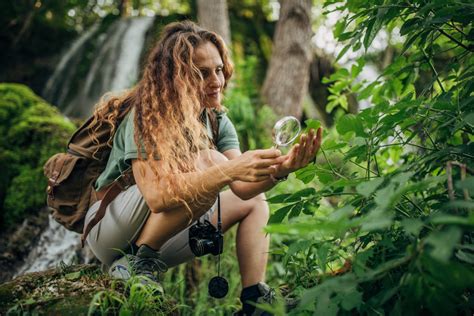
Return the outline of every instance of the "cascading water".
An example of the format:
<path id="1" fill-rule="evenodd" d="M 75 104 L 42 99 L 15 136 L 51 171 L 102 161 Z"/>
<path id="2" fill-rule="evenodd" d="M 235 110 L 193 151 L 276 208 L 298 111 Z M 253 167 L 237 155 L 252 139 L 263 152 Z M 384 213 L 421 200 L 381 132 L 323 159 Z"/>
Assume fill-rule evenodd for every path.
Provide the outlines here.
<path id="1" fill-rule="evenodd" d="M 108 91 L 116 92 L 131 87 L 138 79 L 140 56 L 144 45 L 146 33 L 153 23 L 154 17 L 141 17 L 139 18 L 123 19 L 115 22 L 111 25 L 108 32 L 99 36 L 99 48 L 96 57 L 89 70 L 83 87 L 68 105 L 62 109 L 64 114 L 79 117 L 84 117 L 90 114 L 94 105 L 99 99 L 101 95 Z M 38 271 L 57 266 L 62 261 L 68 264 L 75 258 L 80 250 L 80 235 L 67 230 L 50 217 L 48 227 L 43 231 L 36 246 L 31 252 L 23 265 L 16 272 L 16 276 L 27 272 Z M 57 104 L 66 99 L 74 71 L 79 62 L 81 53 L 87 43 L 96 34 L 98 27 L 94 26 L 75 41 L 65 53 L 58 64 L 57 68 L 45 86 L 43 97 Z M 88 259 L 88 255 L 83 253 L 80 257 Z"/>
<path id="2" fill-rule="evenodd" d="M 48 80 L 43 91 L 42 96 L 47 100 L 54 104 L 63 104 L 70 90 L 71 82 L 77 69 L 77 66 L 82 56 L 86 42 L 88 42 L 96 33 L 100 24 L 96 24 L 85 32 L 77 39 L 73 43 L 61 58 L 52 76 Z"/>
<path id="3" fill-rule="evenodd" d="M 50 216 L 48 226 L 42 233 L 39 238 L 38 242 L 34 249 L 29 254 L 23 266 L 22 266 L 17 270 L 16 275 L 20 275 L 27 272 L 40 271 L 56 266 L 61 262 L 70 263 L 76 255 L 76 251 L 80 249 L 80 242 L 78 234 L 67 230 L 57 222 Z"/>
<path id="4" fill-rule="evenodd" d="M 143 47 L 146 32 L 153 23 L 153 17 L 141 17 L 132 19 L 120 20 L 111 25 L 106 35 L 106 39 L 99 49 L 92 65 L 88 73 L 83 86 L 73 100 L 64 110 L 64 114 L 79 117 L 86 117 L 91 114 L 94 104 L 97 103 L 102 95 L 107 92 L 117 92 L 130 87 L 136 82 L 138 75 L 138 69 L 140 57 Z"/>

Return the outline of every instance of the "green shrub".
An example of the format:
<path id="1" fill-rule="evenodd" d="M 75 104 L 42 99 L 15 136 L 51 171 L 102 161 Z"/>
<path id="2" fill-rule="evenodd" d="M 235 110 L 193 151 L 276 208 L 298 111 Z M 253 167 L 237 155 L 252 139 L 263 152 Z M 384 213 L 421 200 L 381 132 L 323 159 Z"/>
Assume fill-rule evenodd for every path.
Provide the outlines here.
<path id="1" fill-rule="evenodd" d="M 45 189 L 47 180 L 43 175 L 42 166 L 49 157 L 55 153 L 65 149 L 67 140 L 75 128 L 74 124 L 62 116 L 55 107 L 48 104 L 42 99 L 33 93 L 28 87 L 18 84 L 12 84 L 2 83 L 0 87 L 0 133 L 5 136 L 0 139 L 0 163 L 3 167 L 3 174 L 0 180 L 0 205 L 1 209 L 0 228 L 20 222 L 26 214 L 34 212 L 45 205 Z"/>
<path id="2" fill-rule="evenodd" d="M 349 49 L 356 51 L 363 47 L 367 50 L 379 31 L 399 28 L 405 42 L 395 45 L 395 58 L 374 81 L 359 81 L 357 77 L 368 58 L 364 55 L 349 69 L 342 68 L 325 80 L 330 84 L 331 100 L 343 106 L 347 93 L 353 93 L 360 100 L 366 100 L 372 105 L 356 114 L 339 114 L 335 129 L 325 135 L 317 163 L 295 173 L 306 184 L 315 183 L 318 189 L 308 187 L 293 193 L 274 196 L 269 201 L 280 206 L 272 215 L 268 231 L 282 241 L 275 260 L 280 260 L 294 296 L 300 298 L 298 307 L 290 315 L 471 315 L 473 310 L 474 258 L 474 194 L 473 162 L 474 158 L 473 113 L 474 71 L 472 5 L 466 1 L 343 1 L 326 1 L 327 9 L 341 12 L 333 34 L 347 45 L 340 55 Z"/>
<path id="3" fill-rule="evenodd" d="M 236 62 L 236 76 L 225 96 L 224 103 L 228 110 L 228 115 L 234 124 L 239 136 L 242 151 L 259 148 L 267 148 L 271 146 L 271 129 L 276 120 L 276 116 L 271 108 L 265 105 L 261 105 L 258 95 L 258 84 L 255 80 L 255 70 L 257 59 L 251 56 L 244 60 Z"/>

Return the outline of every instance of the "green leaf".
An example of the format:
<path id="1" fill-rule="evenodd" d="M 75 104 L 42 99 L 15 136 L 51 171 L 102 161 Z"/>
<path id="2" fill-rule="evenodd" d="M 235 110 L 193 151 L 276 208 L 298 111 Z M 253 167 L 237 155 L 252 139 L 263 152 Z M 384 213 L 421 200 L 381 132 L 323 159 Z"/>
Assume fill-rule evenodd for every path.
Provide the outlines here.
<path id="1" fill-rule="evenodd" d="M 317 168 L 314 164 L 310 164 L 305 167 L 296 171 L 295 174 L 297 179 L 301 180 L 303 183 L 307 184 L 313 180 L 316 175 L 316 172 Z"/>
<path id="2" fill-rule="evenodd" d="M 340 19 L 336 24 L 333 32 L 334 38 L 338 38 L 343 32 L 346 26 L 346 20 L 344 19 Z"/>
<path id="3" fill-rule="evenodd" d="M 364 231 L 373 231 L 387 228 L 388 227 L 392 224 L 393 220 L 393 214 L 383 211 L 379 209 L 375 209 L 371 211 L 364 217 L 363 222 L 361 228 Z"/>
<path id="4" fill-rule="evenodd" d="M 78 280 L 81 276 L 81 271 L 76 271 L 78 272 L 72 272 L 65 275 L 65 277 L 67 280 L 74 281 Z"/>
<path id="5" fill-rule="evenodd" d="M 340 118 L 337 123 L 336 128 L 338 132 L 342 135 L 354 131 L 358 137 L 359 136 L 366 137 L 367 135 L 364 130 L 364 128 L 362 122 L 359 117 L 353 114 L 349 113 Z"/>
<path id="6" fill-rule="evenodd" d="M 312 241 L 308 240 L 301 240 L 299 241 L 293 242 L 288 248 L 283 259 L 284 266 L 288 264 L 288 260 L 294 255 L 298 253 L 306 250 L 310 248 L 312 244 Z"/>
<path id="7" fill-rule="evenodd" d="M 330 248 L 327 244 L 321 244 L 317 249 L 317 253 L 320 265 L 320 269 L 321 268 L 323 272 L 325 272 L 327 268 L 327 261 Z"/>
<path id="8" fill-rule="evenodd" d="M 287 193 L 285 194 L 283 194 L 277 195 L 267 199 L 267 202 L 273 204 L 282 203 L 292 194 Z"/>
<path id="9" fill-rule="evenodd" d="M 406 232 L 414 236 L 418 236 L 419 233 L 424 225 L 422 221 L 418 219 L 414 219 L 406 218 L 401 221 L 401 225 L 402 225 Z"/>
<path id="10" fill-rule="evenodd" d="M 434 224 L 455 225 L 459 225 L 474 226 L 474 218 L 473 216 L 469 217 L 463 217 L 454 215 L 446 214 L 440 214 L 433 216 L 430 220 L 430 222 Z"/>
<path id="11" fill-rule="evenodd" d="M 327 184 L 333 181 L 333 176 L 331 172 L 327 170 L 320 170 L 315 172 L 319 180 L 322 184 Z"/>
<path id="12" fill-rule="evenodd" d="M 300 214 L 303 208 L 303 204 L 302 203 L 299 203 L 295 204 L 293 208 L 292 208 L 290 213 L 288 217 L 291 218 L 298 217 Z"/>
<path id="13" fill-rule="evenodd" d="M 345 205 L 345 206 L 333 212 L 329 215 L 329 219 L 332 221 L 338 221 L 343 219 L 347 219 L 353 214 L 354 210 L 354 206 L 350 205 Z"/>
<path id="14" fill-rule="evenodd" d="M 382 19 L 378 17 L 374 18 L 376 19 L 371 20 L 368 24 L 364 39 L 363 41 L 365 49 L 367 50 L 377 34 L 380 30 L 383 24 L 382 23 Z M 383 9 L 378 9 L 381 10 Z"/>
<path id="15" fill-rule="evenodd" d="M 321 122 L 319 120 L 311 119 L 307 119 L 309 120 L 305 120 L 306 130 L 314 129 L 315 131 L 321 126 Z"/>
<path id="16" fill-rule="evenodd" d="M 458 244 L 462 234 L 461 230 L 457 227 L 452 226 L 442 231 L 435 231 L 430 234 L 426 239 L 426 243 L 432 246 L 433 248 L 430 253 L 432 257 L 444 263 L 448 263 L 449 260 L 453 252 L 454 247 Z"/>
<path id="17" fill-rule="evenodd" d="M 360 73 L 363 69 L 365 65 L 365 59 L 361 58 L 359 58 L 356 64 L 352 65 L 351 70 L 351 76 L 352 78 L 356 78 Z"/>
<path id="18" fill-rule="evenodd" d="M 343 296 L 341 298 L 341 306 L 344 310 L 349 311 L 359 307 L 362 302 L 362 293 L 358 291 L 355 289 L 346 293 L 343 292 L 339 295 Z"/>
<path id="19" fill-rule="evenodd" d="M 400 54 L 401 55 L 402 55 L 413 45 L 420 35 L 420 33 L 415 33 L 408 38 L 404 44 L 404 45 Z"/>
<path id="20" fill-rule="evenodd" d="M 474 112 L 467 114 L 464 118 L 464 122 L 471 127 L 473 127 L 474 129 Z"/>
<path id="21" fill-rule="evenodd" d="M 336 58 L 336 62 L 337 61 L 341 60 L 339 59 L 342 58 L 351 46 L 351 44 L 347 45 L 339 52 L 339 53 Z"/>
<path id="22" fill-rule="evenodd" d="M 366 99 L 370 96 L 371 96 L 374 89 L 379 83 L 380 82 L 374 81 L 363 89 L 361 90 L 357 97 L 359 101 L 362 100 Z"/>
<path id="23" fill-rule="evenodd" d="M 420 21 L 422 21 L 420 18 L 416 17 L 415 18 L 409 19 L 404 23 L 400 29 L 400 35 L 402 36 L 406 35 L 409 31 L 415 28 Z"/>
<path id="24" fill-rule="evenodd" d="M 302 197 L 305 197 L 317 194 L 315 189 L 310 187 L 311 188 L 305 188 L 290 195 L 285 201 L 286 202 L 293 202 L 300 201 Z"/>
<path id="25" fill-rule="evenodd" d="M 383 177 L 378 177 L 380 178 L 375 178 L 367 182 L 360 183 L 360 184 L 356 186 L 356 191 L 360 194 L 366 197 L 368 197 L 383 183 L 384 179 Z"/>
<path id="26" fill-rule="evenodd" d="M 290 211 L 293 206 L 293 204 L 289 205 L 287 205 L 279 209 L 273 214 L 271 215 L 269 220 L 268 223 L 269 224 L 281 223 Z"/>
<path id="27" fill-rule="evenodd" d="M 322 147 L 323 150 L 327 151 L 331 151 L 339 149 L 344 147 L 348 144 L 344 142 L 337 142 L 335 139 L 331 138 L 327 138 L 323 143 L 321 147 Z"/>

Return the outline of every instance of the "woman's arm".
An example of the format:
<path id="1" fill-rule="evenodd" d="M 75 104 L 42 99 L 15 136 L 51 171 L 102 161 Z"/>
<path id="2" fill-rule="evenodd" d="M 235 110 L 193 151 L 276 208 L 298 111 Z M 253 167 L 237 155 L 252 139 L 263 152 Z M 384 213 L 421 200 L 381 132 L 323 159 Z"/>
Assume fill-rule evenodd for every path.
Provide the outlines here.
<path id="1" fill-rule="evenodd" d="M 150 165 L 145 161 L 133 160 L 132 165 L 134 176 L 138 187 L 148 205 L 153 212 L 160 212 L 182 206 L 186 204 L 190 207 L 191 211 L 201 209 L 214 201 L 219 191 L 225 186 L 236 180 L 251 182 L 259 182 L 268 178 L 270 174 L 274 172 L 273 165 L 282 163 L 283 159 L 279 151 L 274 149 L 264 150 L 249 151 L 233 160 L 223 161 L 217 164 L 207 155 L 203 154 L 198 162 L 198 166 L 202 169 L 195 172 L 183 174 L 179 178 L 185 181 L 185 190 L 179 190 L 178 188 L 184 185 L 179 183 L 173 184 L 169 179 L 169 175 L 160 174 L 160 161 L 157 162 L 157 170 L 158 174 L 155 174 Z M 179 186 L 170 191 L 175 194 L 170 193 L 169 185 L 175 185 Z"/>
<path id="2" fill-rule="evenodd" d="M 304 167 L 312 161 L 317 153 L 320 147 L 322 139 L 322 130 L 320 127 L 317 132 L 315 132 L 312 128 L 307 135 L 303 133 L 300 138 L 300 142 L 292 147 L 289 153 L 283 157 L 284 159 L 282 163 L 274 165 L 275 170 L 273 176 L 278 178 L 287 176 L 288 174 Z M 245 200 L 252 198 L 272 188 L 275 184 L 271 177 L 259 182 L 251 182 L 235 181 L 230 183 L 230 187 L 234 194 Z M 236 159 L 241 154 L 240 150 L 234 149 L 223 152 L 223 154 L 230 160 Z"/>
<path id="3" fill-rule="evenodd" d="M 243 200 L 247 200 L 252 198 L 256 196 L 261 193 L 265 192 L 272 188 L 275 184 L 270 177 L 262 181 L 256 182 L 232 181 L 229 186 L 233 193 Z M 237 149 L 231 149 L 224 152 L 223 155 L 229 160 L 237 159 L 236 158 L 243 154 Z"/>

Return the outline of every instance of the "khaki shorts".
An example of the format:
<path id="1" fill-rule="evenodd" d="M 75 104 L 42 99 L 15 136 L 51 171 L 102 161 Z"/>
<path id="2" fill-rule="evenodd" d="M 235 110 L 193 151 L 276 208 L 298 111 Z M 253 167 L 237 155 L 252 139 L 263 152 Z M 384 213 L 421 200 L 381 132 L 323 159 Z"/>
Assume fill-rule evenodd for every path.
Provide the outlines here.
<path id="1" fill-rule="evenodd" d="M 105 265 L 110 266 L 113 262 L 125 253 L 130 253 L 131 245 L 139 236 L 139 234 L 149 215 L 150 211 L 144 199 L 137 186 L 133 185 L 125 191 L 120 193 L 107 207 L 106 213 L 99 223 L 94 226 L 87 237 L 87 242 L 95 256 Z M 162 259 L 167 265 L 171 267 L 190 260 L 195 257 L 189 246 L 189 227 L 178 233 L 166 242 L 161 248 Z M 95 215 L 100 205 L 100 200 L 91 206 L 86 215 L 85 221 L 86 225 Z M 201 220 L 205 219 L 209 220 L 216 207 L 215 203 L 210 210 L 201 217 Z"/>

